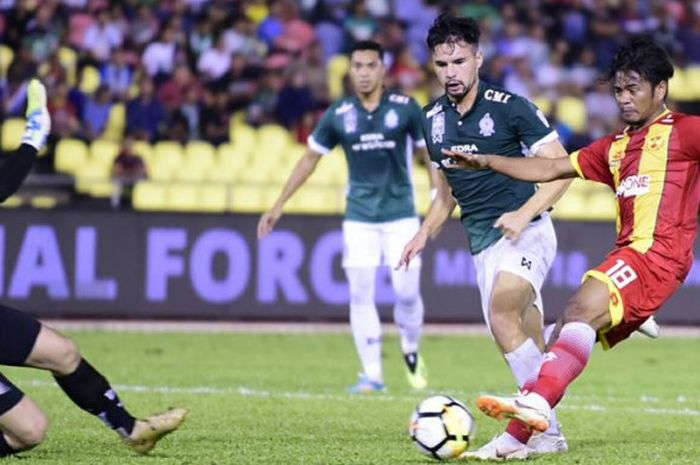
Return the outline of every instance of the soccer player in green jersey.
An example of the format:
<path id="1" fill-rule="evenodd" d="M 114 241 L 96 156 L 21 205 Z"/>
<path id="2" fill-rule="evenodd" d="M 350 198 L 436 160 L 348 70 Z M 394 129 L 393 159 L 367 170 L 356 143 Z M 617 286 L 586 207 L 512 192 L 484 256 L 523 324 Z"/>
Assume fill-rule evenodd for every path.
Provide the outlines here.
<path id="1" fill-rule="evenodd" d="M 445 89 L 445 94 L 424 108 L 424 130 L 431 159 L 441 170 L 438 193 L 418 233 L 405 247 L 399 267 L 408 266 L 447 219 L 457 203 L 477 270 L 477 279 L 485 321 L 513 374 L 519 388 L 537 376 L 544 357 L 543 310 L 540 289 L 555 257 L 557 241 L 548 210 L 565 191 L 570 180 L 540 185 L 518 181 L 492 171 L 444 170 L 452 160 L 441 152 L 443 148 L 465 153 L 496 153 L 511 157 L 520 157 L 531 154 L 549 158 L 567 157 L 566 152 L 542 112 L 526 99 L 479 80 L 479 70 L 484 58 L 479 46 L 480 29 L 476 20 L 442 15 L 436 19 L 428 34 L 427 40 L 437 77 Z M 560 452 L 568 449 L 556 419 L 552 417 L 551 427 L 546 433 L 533 437 L 529 445 L 539 452 Z M 482 448 L 485 459 L 500 441 L 510 439 L 506 432 Z"/>
<path id="2" fill-rule="evenodd" d="M 258 237 L 262 238 L 271 232 L 281 216 L 284 204 L 311 174 L 322 157 L 339 144 L 343 147 L 349 169 L 349 187 L 347 195 L 347 209 L 342 228 L 344 245 L 343 266 L 349 282 L 351 328 L 363 371 L 357 384 L 350 387 L 350 391 L 359 393 L 385 390 L 381 358 L 381 326 L 374 300 L 375 275 L 378 265 L 398 263 L 402 245 L 416 233 L 420 225 L 416 214 L 411 174 L 413 149 L 425 159 L 432 174 L 436 176 L 436 170 L 430 168 L 421 126 L 422 112 L 414 100 L 407 96 L 384 90 L 383 83 L 385 74 L 384 51 L 378 43 L 370 41 L 356 43 L 350 53 L 349 75 L 354 89 L 354 95 L 338 100 L 328 108 L 309 138 L 307 151 L 294 168 L 278 199 L 270 210 L 261 217 L 258 226 Z M 425 365 L 418 353 L 424 310 L 419 288 L 420 262 L 415 260 L 403 270 L 393 270 L 391 278 L 395 294 L 394 319 L 400 330 L 400 341 L 406 364 L 408 381 L 413 388 L 422 389 L 427 385 Z"/>

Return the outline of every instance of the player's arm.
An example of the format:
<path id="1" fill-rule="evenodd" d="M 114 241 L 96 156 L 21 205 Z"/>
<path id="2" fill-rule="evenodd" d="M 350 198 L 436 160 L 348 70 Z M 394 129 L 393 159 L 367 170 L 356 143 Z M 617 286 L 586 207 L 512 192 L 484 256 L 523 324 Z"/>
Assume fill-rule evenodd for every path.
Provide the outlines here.
<path id="1" fill-rule="evenodd" d="M 431 197 L 434 198 L 437 194 L 437 188 L 441 181 L 441 175 L 438 169 L 436 169 L 431 161 L 428 149 L 425 147 L 416 147 L 415 152 L 420 158 L 425 166 L 429 176 L 431 189 Z"/>
<path id="2" fill-rule="evenodd" d="M 262 215 L 258 224 L 258 238 L 262 238 L 271 232 L 282 214 L 283 207 L 288 200 L 305 182 L 315 169 L 322 155 L 314 150 L 309 148 L 299 161 L 296 164 L 283 188 L 281 193 L 271 209 Z"/>
<path id="3" fill-rule="evenodd" d="M 532 182 L 546 182 L 577 177 L 577 173 L 573 165 L 568 157 L 558 158 L 547 158 L 538 156 L 532 157 L 519 157 L 515 158 L 488 154 L 475 154 L 463 153 L 442 149 L 443 153 L 451 158 L 452 164 L 448 165 L 448 169 L 466 169 L 470 170 L 489 169 L 502 173 L 515 179 Z"/>
<path id="4" fill-rule="evenodd" d="M 437 234 L 456 206 L 456 201 L 452 195 L 448 184 L 444 174 L 439 169 L 432 168 L 435 173 L 435 187 L 437 191 L 429 210 L 421 226 L 415 236 L 405 246 L 399 263 L 397 264 L 396 269 L 403 267 L 407 269 L 411 260 L 423 250 L 429 238 L 434 238 Z"/>

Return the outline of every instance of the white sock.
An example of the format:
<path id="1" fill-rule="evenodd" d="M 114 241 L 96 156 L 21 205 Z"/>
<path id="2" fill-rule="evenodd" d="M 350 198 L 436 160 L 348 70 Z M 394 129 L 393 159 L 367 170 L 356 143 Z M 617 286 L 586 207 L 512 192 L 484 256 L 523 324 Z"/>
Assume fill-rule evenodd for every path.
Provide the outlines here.
<path id="1" fill-rule="evenodd" d="M 383 382 L 383 378 L 381 358 L 381 325 L 377 309 L 374 302 L 374 284 L 376 268 L 346 268 L 346 274 L 348 278 L 350 290 L 350 323 L 357 352 L 365 375 L 372 381 Z"/>
<path id="2" fill-rule="evenodd" d="M 363 371 L 368 378 L 374 381 L 383 382 L 381 359 L 381 328 L 377 310 L 374 305 L 365 305 L 351 304 L 350 309 L 350 322 L 357 352 L 363 368 Z"/>
<path id="3" fill-rule="evenodd" d="M 537 380 L 543 359 L 543 355 L 532 338 L 528 338 L 527 340 L 512 352 L 505 354 L 505 358 L 509 365 L 519 388 L 522 388 L 529 381 Z M 550 425 L 546 433 L 554 435 L 559 435 L 559 424 L 553 409 L 550 418 Z"/>
<path id="4" fill-rule="evenodd" d="M 392 271 L 392 281 L 396 297 L 396 303 L 394 307 L 394 320 L 399 328 L 401 349 L 404 355 L 419 351 L 419 343 L 422 332 L 424 313 L 424 307 L 419 288 L 420 274 L 420 268 L 410 268 L 407 270 L 396 270 Z"/>
<path id="5" fill-rule="evenodd" d="M 527 338 L 521 345 L 511 352 L 505 354 L 505 358 L 516 380 L 518 387 L 521 388 L 529 381 L 537 379 L 542 362 L 543 357 L 542 353 L 532 338 Z"/>

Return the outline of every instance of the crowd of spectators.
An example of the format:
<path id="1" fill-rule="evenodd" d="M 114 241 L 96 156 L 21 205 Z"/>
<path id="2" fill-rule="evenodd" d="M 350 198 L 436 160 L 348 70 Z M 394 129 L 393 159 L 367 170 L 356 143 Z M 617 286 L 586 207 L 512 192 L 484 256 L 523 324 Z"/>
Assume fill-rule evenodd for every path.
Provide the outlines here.
<path id="1" fill-rule="evenodd" d="M 331 98 L 327 81 L 327 65 L 331 58 L 348 50 L 355 40 L 376 39 L 387 48 L 388 86 L 416 97 L 422 104 L 442 93 L 431 73 L 425 34 L 436 15 L 445 10 L 478 18 L 483 30 L 481 46 L 486 58 L 481 77 L 537 101 L 555 101 L 565 95 L 585 101 L 588 114 L 585 130 L 568 128 L 554 112 L 550 115 L 570 149 L 617 126 L 617 112 L 606 84 L 598 81 L 618 46 L 630 35 L 649 34 L 666 47 L 678 65 L 700 64 L 700 0 L 523 0 L 519 1 L 353 0 L 0 0 L 0 41 L 15 52 L 0 84 L 0 118 L 22 115 L 28 78 L 39 72 L 48 86 L 54 138 L 77 137 L 90 141 L 103 136 L 114 103 L 124 103 L 126 118 L 125 136 L 147 141 L 204 139 L 217 145 L 228 140 L 231 114 L 242 111 L 251 126 L 277 122 L 292 130 L 302 142 Z M 80 87 L 85 71 L 98 70 L 101 84 L 93 91 L 85 93 Z M 66 48 L 75 59 L 74 67 L 64 55 Z"/>

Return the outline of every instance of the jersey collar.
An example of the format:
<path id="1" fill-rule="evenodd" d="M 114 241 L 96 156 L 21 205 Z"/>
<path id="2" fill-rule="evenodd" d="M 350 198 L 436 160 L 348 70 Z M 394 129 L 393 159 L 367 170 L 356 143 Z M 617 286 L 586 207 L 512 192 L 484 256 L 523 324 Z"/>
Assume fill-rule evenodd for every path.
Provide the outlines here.
<path id="1" fill-rule="evenodd" d="M 446 107 L 452 109 L 453 112 L 463 119 L 467 117 L 474 111 L 478 104 L 483 98 L 483 96 L 486 90 L 486 86 L 483 80 L 479 79 L 477 95 L 472 106 L 465 114 L 462 115 L 461 116 L 456 107 L 456 103 L 451 101 L 447 94 L 448 93 L 443 94 L 442 101 L 441 103 Z"/>
<path id="2" fill-rule="evenodd" d="M 380 98 L 379 104 L 373 111 L 369 111 L 364 107 L 357 94 L 353 93 L 351 97 L 351 102 L 357 107 L 359 111 L 370 114 L 372 114 L 378 111 L 385 104 L 388 99 L 388 92 L 384 89 Z"/>

